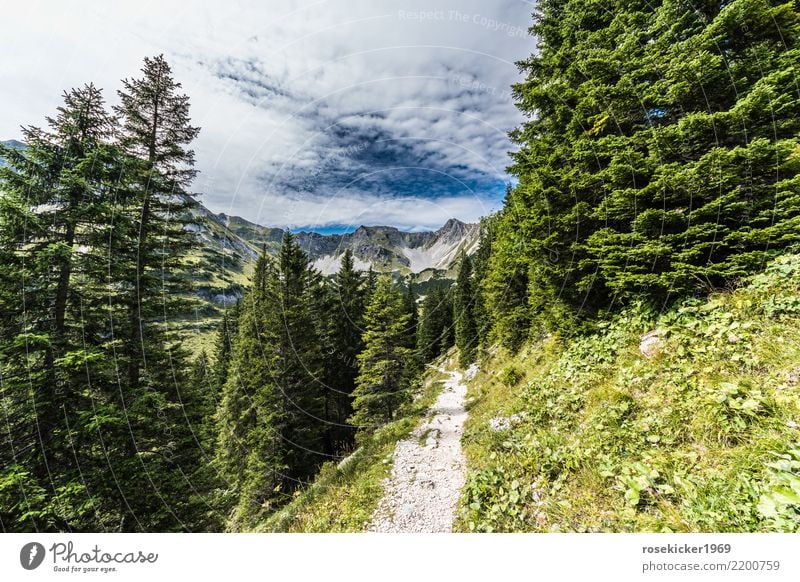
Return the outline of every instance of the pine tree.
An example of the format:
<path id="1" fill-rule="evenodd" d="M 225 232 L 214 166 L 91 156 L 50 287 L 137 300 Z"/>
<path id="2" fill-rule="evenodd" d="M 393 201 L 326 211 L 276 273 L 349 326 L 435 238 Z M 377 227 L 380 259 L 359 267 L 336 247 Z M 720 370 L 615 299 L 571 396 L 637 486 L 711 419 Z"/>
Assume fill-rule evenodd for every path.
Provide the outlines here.
<path id="1" fill-rule="evenodd" d="M 532 290 L 531 276 L 542 271 L 536 266 L 543 260 L 557 261 L 557 252 L 546 253 L 544 259 L 533 259 L 529 243 L 547 229 L 546 216 L 515 199 L 517 192 L 508 187 L 503 209 L 493 222 L 494 227 L 491 253 L 487 260 L 488 264 L 486 275 L 482 281 L 483 294 L 487 311 L 490 315 L 494 334 L 502 345 L 513 351 L 519 348 L 528 335 L 531 321 L 532 304 L 539 301 L 547 305 L 555 302 L 559 294 L 553 288 L 545 289 L 545 285 L 540 279 L 536 290 Z"/>
<path id="2" fill-rule="evenodd" d="M 223 314 L 223 318 L 218 327 L 214 350 L 214 360 L 212 367 L 213 381 L 218 391 L 221 391 L 222 387 L 227 379 L 229 372 L 229 368 L 233 350 L 233 343 L 238 334 L 238 319 L 240 308 L 240 302 L 226 309 Z"/>
<path id="3" fill-rule="evenodd" d="M 216 500 L 223 510 L 232 510 L 232 515 L 227 524 L 228 529 L 237 530 L 251 523 L 263 508 L 275 502 L 284 485 L 286 466 L 286 444 L 281 437 L 283 422 L 283 398 L 273 376 L 279 355 L 272 347 L 277 340 L 276 330 L 269 325 L 267 314 L 274 311 L 270 290 L 271 280 L 277 279 L 276 267 L 263 251 L 257 262 L 254 273 L 252 286 L 242 301 L 238 321 L 238 332 L 234 342 L 228 376 L 224 386 L 217 415 L 217 446 L 215 464 L 219 469 L 225 487 Z"/>
<path id="4" fill-rule="evenodd" d="M 414 287 L 413 280 L 409 279 L 405 287 L 404 302 L 404 311 L 409 317 L 408 326 L 405 332 L 406 339 L 403 346 L 410 350 L 409 365 L 410 371 L 414 374 L 419 374 L 422 370 L 422 362 L 417 349 L 417 340 L 419 332 L 419 309 L 417 303 L 417 296 Z"/>
<path id="5" fill-rule="evenodd" d="M 800 208 L 796 155 L 800 125 L 800 98 L 796 86 L 800 17 L 791 3 L 742 0 L 707 2 L 698 7 L 676 2 L 631 2 L 611 10 L 603 3 L 560 0 L 540 3 L 532 31 L 540 40 L 538 52 L 520 65 L 528 77 L 513 90 L 527 121 L 512 135 L 520 146 L 511 169 L 520 182 L 508 195 L 494 241 L 488 289 L 493 316 L 505 336 L 531 321 L 570 327 L 575 314 L 592 314 L 644 295 L 656 304 L 727 285 L 756 270 L 796 240 Z"/>
<path id="6" fill-rule="evenodd" d="M 420 320 L 419 327 L 417 351 L 423 362 L 430 362 L 448 350 L 454 343 L 453 309 L 452 296 L 447 288 L 433 287 L 422 302 L 422 316 Z"/>
<path id="7" fill-rule="evenodd" d="M 233 353 L 218 415 L 218 439 L 217 462 L 226 485 L 226 491 L 219 496 L 221 505 L 234 509 L 226 527 L 234 530 L 253 525 L 264 512 L 286 501 L 293 490 L 306 482 L 329 456 L 326 452 L 327 425 L 325 412 L 326 396 L 321 367 L 323 356 L 319 322 L 315 320 L 319 303 L 321 279 L 313 269 L 291 233 L 285 233 L 277 259 L 273 261 L 263 252 L 257 263 L 252 288 L 243 301 Z"/>
<path id="8" fill-rule="evenodd" d="M 389 277 L 384 276 L 379 278 L 365 315 L 364 350 L 358 355 L 359 369 L 353 404 L 354 412 L 351 422 L 362 432 L 367 432 L 382 424 L 392 420 L 399 405 L 409 399 L 409 379 L 408 359 L 412 353 L 406 346 L 406 332 L 410 316 L 404 312 L 403 296 L 393 285 Z"/>
<path id="9" fill-rule="evenodd" d="M 275 373 L 275 379 L 284 398 L 284 428 L 283 437 L 289 446 L 287 453 L 287 463 L 290 477 L 301 482 L 311 476 L 326 458 L 324 442 L 325 434 L 325 389 L 322 379 L 322 355 L 312 305 L 316 279 L 307 256 L 298 245 L 293 235 L 287 232 L 284 236 L 278 258 L 279 276 L 272 289 L 274 320 L 270 323 L 281 332 L 276 346 L 278 357 Z"/>
<path id="10" fill-rule="evenodd" d="M 193 431 L 197 444 L 201 448 L 203 456 L 208 458 L 213 449 L 214 431 L 212 420 L 219 401 L 219 393 L 211 360 L 205 350 L 201 350 L 200 354 L 195 358 L 190 369 L 188 386 L 192 387 L 196 395 L 189 401 L 195 404 L 193 408 L 186 411 L 189 424 Z"/>
<path id="11" fill-rule="evenodd" d="M 128 375 L 127 383 L 132 389 L 139 388 L 141 371 L 145 369 L 150 377 L 158 374 L 164 354 L 162 338 L 151 320 L 182 307 L 179 299 L 188 286 L 188 278 L 180 275 L 181 259 L 192 243 L 192 236 L 185 227 L 187 222 L 184 212 L 190 205 L 185 189 L 195 176 L 194 153 L 188 146 L 198 136 L 199 128 L 192 126 L 189 117 L 189 97 L 179 93 L 181 85 L 173 79 L 170 67 L 163 55 L 145 59 L 141 79 L 123 80 L 123 90 L 118 91 L 121 104 L 114 108 L 121 121 L 120 145 L 137 163 L 131 169 L 131 202 L 137 239 L 130 258 L 133 263 L 131 286 L 128 302 L 130 338 L 126 343 Z"/>
<path id="12" fill-rule="evenodd" d="M 321 315 L 323 319 L 328 320 L 333 330 L 332 340 L 325 366 L 329 395 L 332 399 L 330 413 L 333 449 L 349 449 L 354 441 L 354 431 L 348 420 L 353 412 L 352 402 L 358 371 L 357 355 L 363 350 L 363 332 L 366 288 L 366 282 L 362 273 L 355 269 L 352 251 L 347 249 L 342 258 L 341 266 L 335 278 L 332 294 L 333 303 L 328 315 Z"/>
<path id="13" fill-rule="evenodd" d="M 473 310 L 474 306 L 474 291 L 472 277 L 472 263 L 470 257 L 462 251 L 459 263 L 459 272 L 453 297 L 455 333 L 455 343 L 459 350 L 459 364 L 464 368 L 474 361 L 477 339 L 477 333 Z"/>
<path id="14" fill-rule="evenodd" d="M 319 272 L 312 271 L 308 302 L 311 320 L 314 325 L 314 332 L 318 349 L 314 352 L 319 356 L 317 381 L 322 391 L 322 415 L 319 422 L 323 426 L 322 453 L 329 458 L 335 457 L 340 447 L 340 427 L 337 421 L 337 410 L 341 392 L 336 386 L 340 383 L 336 379 L 342 365 L 338 361 L 337 329 L 334 314 L 339 307 L 331 282 Z"/>
<path id="15" fill-rule="evenodd" d="M 112 356 L 104 347 L 105 314 L 99 307 L 104 282 L 97 273 L 101 225 L 106 222 L 108 205 L 106 199 L 115 158 L 107 142 L 113 125 L 104 108 L 101 92 L 91 84 L 64 93 L 64 101 L 56 116 L 47 118 L 49 132 L 35 127 L 24 128 L 25 150 L 0 150 L 9 167 L 0 169 L 0 226 L 3 260 L 0 269 L 0 299 L 3 303 L 3 334 L 0 343 L 0 390 L 10 410 L 5 438 L 11 458 L 2 458 L 3 472 L 0 499 L 12 495 L 1 518 L 6 529 L 77 530 L 101 526 L 109 512 L 100 510 L 109 487 L 98 480 L 97 458 L 80 443 L 89 438 L 86 411 L 113 416 L 102 391 Z"/>
<path id="16" fill-rule="evenodd" d="M 379 276 L 377 272 L 373 268 L 371 264 L 366 274 L 365 289 L 365 304 L 369 304 L 371 300 L 372 295 L 376 289 Z"/>
<path id="17" fill-rule="evenodd" d="M 489 270 L 489 263 L 492 253 L 493 227 L 495 215 L 481 220 L 480 237 L 479 246 L 472 258 L 473 268 L 473 311 L 476 329 L 478 346 L 487 346 L 490 341 L 490 333 L 492 326 L 491 314 L 487 306 L 486 295 L 486 281 Z"/>
<path id="18" fill-rule="evenodd" d="M 114 283 L 123 290 L 120 300 L 126 315 L 114 321 L 114 334 L 120 343 L 119 360 L 126 368 L 119 392 L 119 405 L 126 411 L 129 429 L 125 456 L 129 459 L 119 470 L 126 477 L 120 488 L 133 514 L 124 519 L 121 529 L 191 529 L 202 523 L 193 521 L 201 510 L 202 495 L 190 495 L 195 473 L 204 463 L 187 417 L 202 404 L 192 400 L 200 396 L 188 384 L 188 354 L 168 327 L 168 321 L 186 309 L 186 297 L 191 285 L 184 268 L 184 260 L 194 238 L 186 227 L 191 215 L 185 211 L 191 203 L 187 190 L 195 174 L 193 153 L 188 147 L 200 131 L 189 122 L 189 97 L 179 93 L 181 85 L 174 80 L 169 66 L 163 56 L 145 58 L 141 78 L 124 81 L 115 110 L 120 122 L 119 146 L 127 155 L 122 220 L 126 220 L 134 239 L 113 258 L 126 269 Z M 136 485 L 137 477 L 145 476 L 147 487 Z"/>

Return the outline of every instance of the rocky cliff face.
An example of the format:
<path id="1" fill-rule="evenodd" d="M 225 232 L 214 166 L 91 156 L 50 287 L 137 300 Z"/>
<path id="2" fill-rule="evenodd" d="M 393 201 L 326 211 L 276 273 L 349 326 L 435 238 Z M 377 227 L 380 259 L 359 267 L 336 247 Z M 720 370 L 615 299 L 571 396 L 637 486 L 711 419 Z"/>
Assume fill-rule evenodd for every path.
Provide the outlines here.
<path id="1" fill-rule="evenodd" d="M 476 224 L 466 224 L 456 219 L 451 219 L 438 231 L 410 233 L 401 231 L 393 227 L 360 227 L 352 233 L 340 236 L 323 250 L 320 245 L 308 246 L 308 252 L 317 267 L 324 273 L 330 273 L 335 271 L 345 250 L 350 249 L 358 260 L 381 272 L 396 272 L 403 275 L 417 274 L 430 269 L 446 271 L 452 266 L 462 249 L 471 253 L 477 245 L 480 227 Z M 300 236 L 301 245 L 305 240 Z"/>

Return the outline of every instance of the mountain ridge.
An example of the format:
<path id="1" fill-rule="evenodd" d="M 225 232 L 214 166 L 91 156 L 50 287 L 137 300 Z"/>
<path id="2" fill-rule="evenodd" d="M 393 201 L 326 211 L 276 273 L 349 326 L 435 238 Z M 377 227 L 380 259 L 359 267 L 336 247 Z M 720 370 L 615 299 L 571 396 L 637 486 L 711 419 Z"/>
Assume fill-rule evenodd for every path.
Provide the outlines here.
<path id="1" fill-rule="evenodd" d="M 342 257 L 347 249 L 352 251 L 356 268 L 365 271 L 369 269 L 390 275 L 397 280 L 410 280 L 422 291 L 429 286 L 442 284 L 455 278 L 457 261 L 461 251 L 471 254 L 479 245 L 480 224 L 467 224 L 453 217 L 437 230 L 420 232 L 407 232 L 393 226 L 360 226 L 351 233 L 327 234 L 305 231 L 294 234 L 300 246 L 307 254 L 314 267 L 325 276 L 333 275 L 340 267 Z M 220 309 L 241 299 L 248 285 L 252 268 L 263 249 L 271 256 L 277 256 L 286 229 L 262 226 L 238 216 L 212 212 L 194 197 L 188 196 L 192 221 L 188 228 L 195 234 L 198 245 L 189 258 L 188 269 L 196 293 L 203 305 L 199 311 L 211 317 L 217 316 Z"/>
<path id="2" fill-rule="evenodd" d="M 462 250 L 470 254 L 476 249 L 480 229 L 479 224 L 467 223 L 452 217 L 440 228 L 432 231 L 408 232 L 393 226 L 381 225 L 361 225 L 352 232 L 337 234 L 323 234 L 312 231 L 301 231 L 293 234 L 316 268 L 327 275 L 332 274 L 347 249 L 352 250 L 355 260 L 366 269 L 370 267 L 379 272 L 396 273 L 401 276 L 418 275 L 427 270 L 449 271 Z M 199 227 L 196 232 L 203 243 L 238 252 L 245 261 L 254 260 L 263 247 L 270 254 L 277 254 L 283 234 L 289 229 L 263 226 L 238 216 L 212 212 L 195 199 L 191 214 Z"/>

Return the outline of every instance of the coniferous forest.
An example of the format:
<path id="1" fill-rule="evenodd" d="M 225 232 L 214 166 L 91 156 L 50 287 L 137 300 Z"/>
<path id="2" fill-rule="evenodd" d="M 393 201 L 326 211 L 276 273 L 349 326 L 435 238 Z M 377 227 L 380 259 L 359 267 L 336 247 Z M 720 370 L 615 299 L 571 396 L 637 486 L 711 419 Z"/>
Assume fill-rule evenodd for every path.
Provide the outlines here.
<path id="1" fill-rule="evenodd" d="M 535 359 L 609 328 L 610 322 L 639 310 L 622 328 L 648 330 L 660 315 L 693 309 L 720 293 L 738 292 L 772 265 L 800 251 L 800 13 L 797 3 L 772 0 L 625 2 L 539 0 L 532 20 L 531 56 L 522 62 L 513 97 L 520 112 L 503 208 L 481 221 L 479 246 L 454 258 L 454 277 L 423 288 L 408 279 L 359 267 L 350 249 L 334 274 L 323 274 L 288 229 L 274 252 L 264 241 L 243 296 L 227 305 L 215 321 L 214 342 L 198 351 L 176 322 L 196 308 L 190 257 L 199 244 L 194 232 L 195 141 L 202 130 L 192 119 L 192 102 L 164 56 L 146 57 L 136 77 L 122 80 L 113 95 L 91 83 L 64 91 L 61 105 L 22 131 L 24 147 L 0 146 L 0 529 L 7 532 L 252 531 L 300 502 L 316 481 L 323 481 L 361 451 L 380 451 L 423 395 L 431 375 L 448 357 L 462 371 L 480 366 L 478 381 L 500 385 L 503 399 L 517 394 L 527 373 L 530 393 L 520 399 L 524 422 L 557 423 L 557 410 L 574 414 L 594 406 L 620 414 L 597 422 L 597 435 L 636 423 L 636 398 L 615 390 L 567 399 L 581 372 L 565 372 L 562 384 L 537 383 L 518 363 L 492 370 L 497 357 Z M 750 374 L 785 365 L 795 371 L 780 395 L 707 373 L 729 387 L 724 419 L 734 428 L 712 440 L 728 452 L 763 433 L 764 451 L 784 454 L 782 497 L 733 485 L 738 473 L 721 471 L 729 497 L 753 506 L 736 514 L 680 522 L 689 530 L 799 529 L 798 451 L 783 432 L 799 409 L 794 352 L 771 360 L 741 360 Z M 468 426 L 464 443 L 507 456 L 508 480 L 489 455 L 468 448 L 468 462 L 480 465 L 467 481 L 460 524 L 467 531 L 549 529 L 547 508 L 512 514 L 514 483 L 557 495 L 566 481 L 594 463 L 560 456 L 564 426 L 532 444 L 529 458 Z M 658 470 L 619 468 L 612 454 L 646 446 L 676 448 L 696 436 L 678 432 L 626 448 L 609 437 L 587 446 L 609 455 L 601 476 L 626 504 L 625 523 L 598 519 L 597 530 L 659 529 L 663 523 L 634 520 L 687 493 Z M 796 273 L 785 268 L 783 294 L 763 319 L 790 330 L 799 308 Z M 685 397 L 666 394 L 664 400 L 676 425 L 697 414 L 674 403 Z M 739 327 L 718 328 L 726 350 L 746 337 Z M 608 358 L 599 360 L 587 391 L 606 381 Z M 702 390 L 695 382 L 695 368 L 681 376 L 682 390 Z M 479 418 L 483 387 L 471 384 Z M 666 364 L 647 381 L 678 369 Z M 705 427 L 721 426 L 720 417 L 709 416 Z M 650 418 L 646 431 L 667 430 Z"/>

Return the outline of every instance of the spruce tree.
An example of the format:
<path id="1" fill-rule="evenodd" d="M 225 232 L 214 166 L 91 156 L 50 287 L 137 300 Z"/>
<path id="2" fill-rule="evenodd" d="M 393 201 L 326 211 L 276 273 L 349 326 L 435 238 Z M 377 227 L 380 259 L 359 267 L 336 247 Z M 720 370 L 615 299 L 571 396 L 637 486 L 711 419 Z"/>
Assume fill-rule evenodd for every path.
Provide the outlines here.
<path id="1" fill-rule="evenodd" d="M 219 392 L 220 391 L 228 376 L 234 341 L 238 334 L 238 317 L 240 309 L 240 303 L 238 302 L 225 310 L 217 331 L 214 349 L 214 361 L 212 365 L 212 371 L 214 384 Z"/>
<path id="2" fill-rule="evenodd" d="M 333 285 L 333 305 L 328 315 L 322 317 L 329 320 L 333 330 L 333 342 L 326 365 L 327 380 L 329 392 L 332 398 L 331 419 L 332 438 L 335 449 L 345 449 L 351 447 L 354 441 L 354 431 L 348 420 L 353 412 L 352 399 L 358 373 L 357 355 L 363 350 L 363 332 L 366 290 L 366 282 L 363 274 L 355 269 L 352 251 L 347 249 L 342 258 L 341 266 L 335 277 Z"/>
<path id="3" fill-rule="evenodd" d="M 388 276 L 382 276 L 378 280 L 365 314 L 364 350 L 358 355 L 359 369 L 353 404 L 354 412 L 351 422 L 362 432 L 367 432 L 393 419 L 399 405 L 409 399 L 409 376 L 408 361 L 412 351 L 406 347 L 406 332 L 410 315 L 405 313 L 403 296 L 394 286 Z"/>
<path id="4" fill-rule="evenodd" d="M 119 361 L 126 366 L 118 401 L 128 417 L 127 461 L 122 472 L 127 476 L 121 488 L 132 509 L 133 518 L 124 520 L 122 529 L 191 529 L 203 495 L 186 495 L 192 488 L 193 475 L 204 463 L 187 418 L 195 415 L 190 411 L 203 405 L 195 400 L 200 396 L 188 384 L 188 355 L 167 323 L 186 309 L 186 298 L 191 285 L 184 268 L 184 260 L 195 239 L 186 227 L 190 217 L 186 210 L 192 202 L 187 190 L 195 175 L 193 151 L 188 148 L 199 132 L 189 118 L 189 98 L 180 92 L 181 84 L 175 81 L 164 56 L 145 58 L 141 78 L 124 81 L 115 110 L 120 123 L 118 144 L 127 156 L 123 215 L 133 235 L 126 249 L 121 249 L 113 261 L 125 265 L 125 272 L 115 284 L 123 290 L 121 301 L 126 314 L 114 322 L 114 333 L 120 342 Z M 147 487 L 133 485 L 143 477 Z"/>
<path id="5" fill-rule="evenodd" d="M 462 251 L 459 263 L 459 272 L 453 297 L 455 343 L 459 350 L 459 364 L 464 368 L 474 361 L 477 338 L 477 332 L 473 309 L 474 309 L 474 291 L 472 277 L 472 263 L 470 257 Z"/>
<path id="6" fill-rule="evenodd" d="M 341 367 L 339 349 L 337 342 L 337 330 L 334 315 L 338 307 L 335 291 L 330 281 L 319 272 L 311 271 L 308 299 L 309 314 L 314 326 L 314 335 L 316 339 L 317 369 L 317 382 L 322 392 L 322 416 L 319 422 L 323 431 L 322 441 L 323 445 L 322 451 L 327 458 L 334 458 L 341 447 L 341 426 L 337 420 L 338 416 L 337 410 L 341 394 L 338 384 L 337 377 Z"/>
<path id="7" fill-rule="evenodd" d="M 288 500 L 291 493 L 314 475 L 320 464 L 331 456 L 327 452 L 326 393 L 322 369 L 324 344 L 317 320 L 321 280 L 292 234 L 286 232 L 277 259 L 273 260 L 263 252 L 257 263 L 252 287 L 243 302 L 227 380 L 224 386 L 218 418 L 218 448 L 216 461 L 226 485 L 219 497 L 222 504 L 233 509 L 226 527 L 236 530 L 253 525 L 264 512 Z"/>
<path id="8" fill-rule="evenodd" d="M 215 429 L 213 422 L 214 415 L 218 405 L 219 397 L 219 392 L 212 363 L 206 351 L 201 349 L 200 354 L 195 358 L 190 369 L 188 386 L 192 389 L 193 393 L 190 401 L 195 405 L 191 408 L 186 410 L 189 425 L 194 434 L 196 443 L 200 448 L 203 456 L 207 461 L 213 454 Z"/>
<path id="9" fill-rule="evenodd" d="M 276 329 L 270 327 L 267 314 L 274 311 L 270 290 L 271 280 L 277 279 L 276 267 L 264 251 L 258 259 L 254 273 L 252 286 L 242 301 L 238 319 L 238 332 L 234 341 L 232 355 L 217 414 L 217 444 L 215 464 L 220 471 L 223 487 L 216 502 L 231 515 L 226 525 L 228 529 L 238 530 L 252 523 L 263 509 L 276 502 L 284 485 L 286 466 L 286 442 L 280 437 L 283 426 L 283 399 L 274 377 L 278 356 L 273 346 L 278 339 Z"/>
<path id="10" fill-rule="evenodd" d="M 371 264 L 366 274 L 365 289 L 365 300 L 366 304 L 370 303 L 372 295 L 376 289 L 379 275 L 373 268 Z"/>
<path id="11" fill-rule="evenodd" d="M 121 104 L 114 108 L 121 121 L 120 145 L 137 163 L 130 168 L 130 204 L 137 238 L 129 256 L 133 264 L 130 294 L 128 300 L 127 383 L 133 389 L 139 388 L 142 369 L 151 377 L 159 373 L 164 358 L 163 339 L 152 321 L 182 307 L 179 299 L 188 286 L 188 279 L 181 275 L 181 259 L 192 243 L 192 236 L 185 227 L 187 222 L 184 211 L 191 205 L 185 190 L 195 176 L 193 151 L 188 147 L 199 133 L 199 128 L 192 126 L 189 116 L 189 97 L 179 92 L 181 84 L 175 81 L 170 67 L 162 55 L 145 59 L 141 78 L 123 81 L 123 89 L 118 92 Z"/>
<path id="12" fill-rule="evenodd" d="M 417 303 L 417 296 L 414 287 L 413 281 L 410 277 L 405 287 L 404 300 L 404 312 L 409 316 L 408 325 L 405 333 L 406 339 L 403 346 L 410 350 L 409 367 L 413 374 L 417 374 L 421 372 L 422 361 L 417 351 L 417 340 L 419 332 L 419 309 Z"/>
<path id="13" fill-rule="evenodd" d="M 290 477 L 300 482 L 309 478 L 326 458 L 324 449 L 325 425 L 324 405 L 325 401 L 325 388 L 322 379 L 322 355 L 313 310 L 313 292 L 316 280 L 307 255 L 303 252 L 293 235 L 287 232 L 284 236 L 278 258 L 278 279 L 272 281 L 272 298 L 274 302 L 271 323 L 279 332 L 279 341 L 273 346 L 278 356 L 275 373 L 275 380 L 284 399 L 284 428 L 283 437 L 287 443 L 287 462 Z"/>
<path id="14" fill-rule="evenodd" d="M 444 353 L 452 346 L 454 341 L 453 324 L 453 309 L 452 296 L 448 288 L 433 287 L 422 302 L 422 314 L 419 325 L 418 342 L 417 350 L 421 359 L 425 363 L 432 361 Z"/>
<path id="15" fill-rule="evenodd" d="M 3 334 L 0 340 L 0 389 L 10 411 L 2 450 L 12 456 L 4 459 L 1 498 L 16 497 L 2 517 L 5 528 L 71 531 L 104 526 L 116 518 L 106 493 L 112 488 L 105 471 L 98 468 L 99 460 L 83 443 L 92 438 L 89 426 L 97 424 L 86 416 L 88 411 L 114 418 L 102 389 L 108 388 L 110 355 L 103 337 L 109 332 L 101 302 L 105 281 L 98 276 L 99 248 L 108 214 L 107 195 L 113 178 L 114 154 L 107 142 L 113 125 L 104 108 L 101 92 L 91 84 L 64 93 L 64 102 L 54 117 L 47 117 L 48 131 L 33 127 L 24 128 L 25 150 L 0 150 L 8 165 L 0 170 L 0 226 L 3 260 L 0 269 L 0 299 L 3 303 Z"/>
<path id="16" fill-rule="evenodd" d="M 489 344 L 492 325 L 491 315 L 487 307 L 486 294 L 486 283 L 492 251 L 493 231 L 493 224 L 497 217 L 491 216 L 481 220 L 479 247 L 472 258 L 473 276 L 473 310 L 478 346 L 485 346 Z"/>

